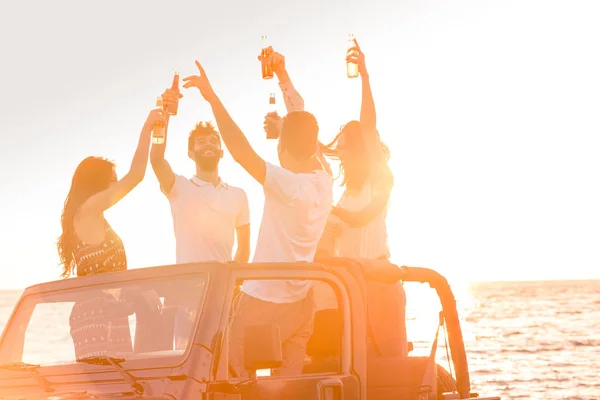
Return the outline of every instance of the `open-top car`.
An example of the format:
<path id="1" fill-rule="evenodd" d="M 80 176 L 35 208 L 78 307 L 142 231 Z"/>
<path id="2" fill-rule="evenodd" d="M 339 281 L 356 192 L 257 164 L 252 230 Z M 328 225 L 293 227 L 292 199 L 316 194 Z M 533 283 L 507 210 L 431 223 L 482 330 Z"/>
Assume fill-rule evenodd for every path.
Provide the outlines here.
<path id="1" fill-rule="evenodd" d="M 49 282 L 27 288 L 17 303 L 0 339 L 0 399 L 235 399 L 376 399 L 381 400 L 464 399 L 478 397 L 471 390 L 467 359 L 454 297 L 446 280 L 434 271 L 421 268 L 399 267 L 387 262 L 333 258 L 313 263 L 204 263 L 153 267 Z M 256 324 L 246 328 L 244 339 L 244 363 L 248 377 L 236 377 L 229 365 L 229 336 L 236 309 L 234 303 L 244 281 L 275 279 L 312 280 L 316 303 L 313 332 L 308 342 L 303 372 L 295 376 L 279 376 L 276 371 L 282 360 L 282 338 L 277 324 Z M 436 336 L 430 357 L 410 356 L 411 345 L 406 339 L 402 296 L 381 297 L 381 292 L 403 294 L 402 282 L 424 282 L 435 288 L 442 306 L 438 331 L 446 328 L 452 375 L 435 363 Z M 381 320 L 387 321 L 382 335 Z"/>

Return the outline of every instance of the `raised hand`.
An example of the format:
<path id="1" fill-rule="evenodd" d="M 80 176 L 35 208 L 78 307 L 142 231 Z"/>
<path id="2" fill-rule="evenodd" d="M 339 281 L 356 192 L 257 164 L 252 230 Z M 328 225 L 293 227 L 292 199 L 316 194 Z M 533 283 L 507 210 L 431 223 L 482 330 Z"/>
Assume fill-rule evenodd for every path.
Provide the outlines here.
<path id="1" fill-rule="evenodd" d="M 368 73 L 366 68 L 365 57 L 356 39 L 354 39 L 355 46 L 349 50 L 355 50 L 351 52 L 349 51 L 349 55 L 346 57 L 346 61 L 352 62 L 358 64 L 358 70 L 361 76 L 365 76 L 369 74 Z"/>
<path id="2" fill-rule="evenodd" d="M 209 102 L 210 102 L 216 98 L 215 94 L 203 68 L 199 62 L 195 61 L 197 67 L 199 71 L 199 75 L 194 75 L 184 78 L 183 81 L 186 82 L 183 86 L 185 89 L 189 88 L 194 87 L 198 89 L 203 97 Z"/>
<path id="3" fill-rule="evenodd" d="M 285 56 L 277 52 L 273 52 L 271 55 L 271 60 L 270 60 L 274 73 L 278 75 L 285 71 Z"/>
<path id="4" fill-rule="evenodd" d="M 264 125 L 264 129 L 268 140 L 269 139 L 276 139 L 280 136 L 281 128 L 282 128 L 283 120 L 280 116 L 275 113 L 270 113 L 265 116 Z"/>
<path id="5" fill-rule="evenodd" d="M 271 46 L 267 47 L 267 52 L 269 55 L 267 58 L 267 62 L 272 66 L 273 72 L 279 76 L 281 73 L 285 72 L 285 56 L 278 52 L 274 52 Z M 261 61 L 262 57 L 259 55 L 257 60 Z"/>
<path id="6" fill-rule="evenodd" d="M 165 126 L 167 122 L 165 114 L 163 109 L 159 108 L 158 108 L 151 110 L 147 118 L 145 125 L 148 127 L 154 127 L 157 123 L 161 123 Z"/>
<path id="7" fill-rule="evenodd" d="M 175 106 L 177 103 L 183 96 L 182 94 L 175 91 L 169 88 L 165 90 L 161 96 L 163 105 L 163 109 L 168 110 L 171 106 Z"/>

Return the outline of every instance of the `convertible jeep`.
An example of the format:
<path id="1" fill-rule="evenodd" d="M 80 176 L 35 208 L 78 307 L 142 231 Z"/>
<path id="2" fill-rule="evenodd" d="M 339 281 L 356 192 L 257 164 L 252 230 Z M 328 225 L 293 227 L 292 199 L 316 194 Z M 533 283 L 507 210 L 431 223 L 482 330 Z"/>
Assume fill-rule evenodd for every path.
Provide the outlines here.
<path id="1" fill-rule="evenodd" d="M 471 391 L 467 358 L 453 294 L 445 278 L 434 271 L 423 268 L 401 267 L 382 261 L 331 258 L 312 263 L 201 263 L 152 267 L 44 283 L 27 288 L 16 305 L 0 339 L 0 399 L 224 399 L 394 400 L 465 399 L 479 397 Z M 312 335 L 308 340 L 303 370 L 295 375 L 279 374 L 287 339 L 277 323 L 248 325 L 244 332 L 243 363 L 246 374 L 237 377 L 230 365 L 229 339 L 236 310 L 236 299 L 245 280 L 313 280 L 312 294 L 316 304 Z M 442 306 L 430 356 L 411 356 L 412 345 L 406 338 L 404 285 L 405 281 L 429 284 L 436 291 Z M 447 336 L 448 370 L 435 363 L 439 332 Z"/>

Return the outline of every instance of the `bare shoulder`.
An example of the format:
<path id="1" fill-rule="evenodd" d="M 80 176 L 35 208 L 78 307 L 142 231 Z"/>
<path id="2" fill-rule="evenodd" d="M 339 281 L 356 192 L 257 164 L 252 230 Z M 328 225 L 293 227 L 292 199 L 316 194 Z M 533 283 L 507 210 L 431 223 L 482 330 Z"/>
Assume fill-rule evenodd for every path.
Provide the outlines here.
<path id="1" fill-rule="evenodd" d="M 103 215 L 91 215 L 80 212 L 78 212 L 73 220 L 73 228 L 76 238 L 88 244 L 100 244 L 105 238 L 105 221 Z"/>

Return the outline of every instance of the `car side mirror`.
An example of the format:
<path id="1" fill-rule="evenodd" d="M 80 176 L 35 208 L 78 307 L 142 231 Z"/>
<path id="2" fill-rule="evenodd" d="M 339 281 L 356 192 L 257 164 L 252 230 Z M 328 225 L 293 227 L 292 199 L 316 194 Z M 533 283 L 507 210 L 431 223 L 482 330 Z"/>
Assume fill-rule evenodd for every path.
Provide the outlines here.
<path id="1" fill-rule="evenodd" d="M 246 327 L 244 334 L 244 366 L 250 377 L 255 379 L 256 375 L 256 370 L 265 369 L 272 369 L 282 366 L 282 345 L 279 326 L 276 324 L 256 324 Z"/>

